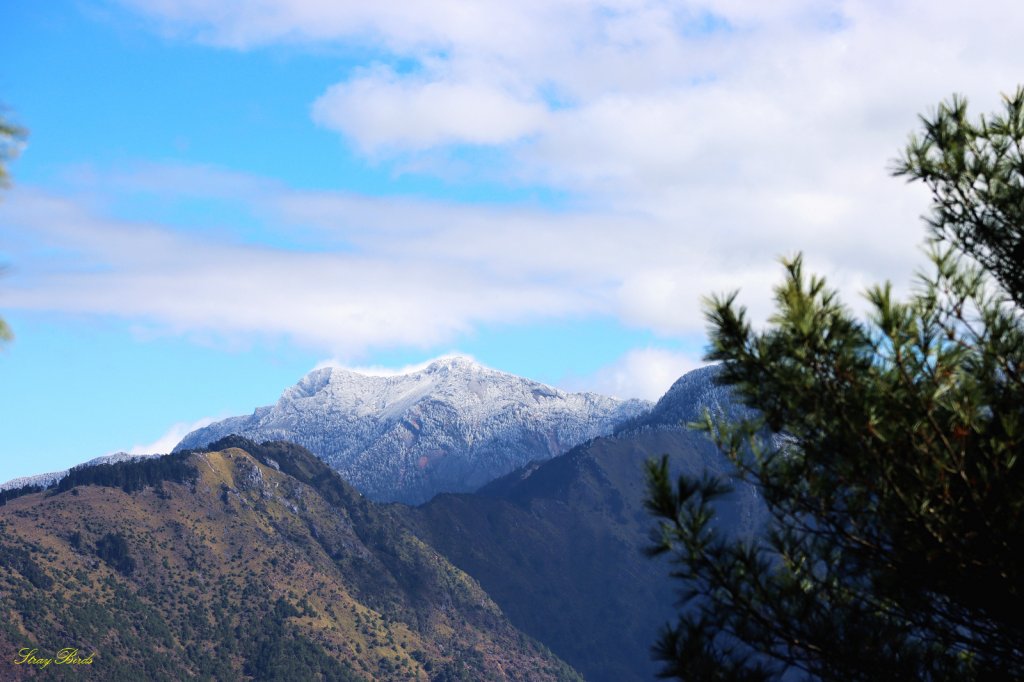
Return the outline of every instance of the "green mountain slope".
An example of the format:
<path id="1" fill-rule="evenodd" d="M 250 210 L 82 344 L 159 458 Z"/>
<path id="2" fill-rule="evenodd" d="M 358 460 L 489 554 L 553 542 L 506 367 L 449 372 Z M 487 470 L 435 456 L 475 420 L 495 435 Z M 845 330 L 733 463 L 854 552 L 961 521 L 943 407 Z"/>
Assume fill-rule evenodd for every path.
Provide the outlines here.
<path id="1" fill-rule="evenodd" d="M 133 464 L 110 465 L 74 474 L 57 490 L 24 495 L 0 507 L 0 679 L 61 678 L 83 675 L 104 680 L 258 679 L 276 680 L 579 680 L 575 671 L 513 626 L 477 583 L 402 526 L 394 508 L 369 503 L 306 450 L 282 443 L 257 446 L 239 439 L 217 444 L 214 452 L 171 455 L 150 471 Z M 42 662 L 66 647 L 79 649 L 79 657 L 93 663 L 68 664 L 14 663 L 23 649 Z"/>

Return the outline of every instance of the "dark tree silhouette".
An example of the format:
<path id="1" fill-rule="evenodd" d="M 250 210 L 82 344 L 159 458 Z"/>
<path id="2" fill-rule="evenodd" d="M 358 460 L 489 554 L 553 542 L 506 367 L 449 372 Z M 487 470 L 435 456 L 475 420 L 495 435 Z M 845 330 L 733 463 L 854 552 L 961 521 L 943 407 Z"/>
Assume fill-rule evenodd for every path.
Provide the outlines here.
<path id="1" fill-rule="evenodd" d="M 712 479 L 671 481 L 665 462 L 649 464 L 649 507 L 661 520 L 655 553 L 669 553 L 683 587 L 681 617 L 655 647 L 665 675 L 688 679 L 760 679 L 764 678 L 972 680 L 1024 679 L 1024 432 L 1024 286 L 1021 247 L 1024 230 L 1024 89 L 1006 99 L 1004 114 L 970 123 L 963 98 L 955 98 L 924 120 L 924 135 L 912 138 L 895 171 L 933 189 L 931 266 L 907 302 L 895 301 L 888 284 L 867 291 L 872 311 L 865 321 L 853 316 L 821 278 L 804 275 L 800 257 L 785 262 L 786 278 L 776 290 L 776 311 L 765 331 L 754 332 L 734 294 L 706 300 L 711 342 L 709 358 L 723 363 L 721 379 L 758 416 L 732 423 L 707 417 L 702 426 L 736 465 L 739 477 L 759 484 L 773 521 L 762 536 L 747 540 L 725 537 L 713 524 L 715 502 L 729 483 Z"/>

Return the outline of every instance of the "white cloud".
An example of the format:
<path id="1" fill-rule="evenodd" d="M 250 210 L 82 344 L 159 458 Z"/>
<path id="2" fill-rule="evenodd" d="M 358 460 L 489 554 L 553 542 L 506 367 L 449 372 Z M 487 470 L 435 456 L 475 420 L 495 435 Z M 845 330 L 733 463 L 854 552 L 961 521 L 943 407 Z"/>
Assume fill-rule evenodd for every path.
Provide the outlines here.
<path id="1" fill-rule="evenodd" d="M 674 186 L 696 166 L 743 182 L 793 174 L 802 180 L 815 179 L 824 167 L 882 154 L 882 164 L 921 111 L 957 89 L 979 97 L 984 104 L 994 103 L 996 91 L 1015 86 L 1021 67 L 1016 28 L 1024 17 L 1024 6 L 1007 0 L 962 5 L 913 0 L 892 4 L 855 0 L 756 3 L 718 0 L 708 2 L 536 0 L 516 2 L 328 2 L 324 0 L 263 0 L 259 3 L 146 0 L 125 0 L 128 5 L 157 20 L 166 29 L 220 45 L 249 50 L 274 43 L 364 45 L 375 55 L 415 65 L 399 73 L 387 67 L 352 72 L 348 79 L 329 88 L 314 107 L 318 120 L 353 137 L 365 150 L 418 151 L 425 146 L 466 142 L 513 147 L 518 171 L 578 189 Z"/>
<path id="2" fill-rule="evenodd" d="M 774 2 L 633 0 L 525 0 L 521 2 L 327 2 L 323 0 L 263 0 L 256 4 L 131 0 L 126 3 L 172 30 L 220 45 L 249 49 L 276 43 L 362 45 L 412 68 L 367 67 L 328 87 L 312 106 L 315 120 L 346 135 L 365 153 L 409 162 L 425 151 L 464 144 L 491 146 L 502 154 L 465 172 L 567 189 L 592 206 L 676 215 L 674 228 L 730 247 L 769 244 L 770 256 L 797 248 L 822 251 L 834 263 L 854 259 L 888 266 L 891 251 L 908 254 L 899 264 L 905 268 L 920 237 L 921 203 L 908 202 L 902 184 L 885 179 L 885 169 L 921 113 L 955 91 L 968 93 L 983 111 L 997 105 L 997 92 L 1015 88 L 1024 67 L 1017 28 L 1024 20 L 1024 5 L 1006 0 L 963 5 L 913 0 L 888 5 L 864 0 Z M 412 166 L 423 172 L 449 173 L 442 153 L 434 164 L 420 160 Z M 849 252 L 850 235 L 857 235 L 857 248 Z"/>
<path id="3" fill-rule="evenodd" d="M 694 336 L 705 328 L 699 300 L 703 294 L 743 289 L 743 300 L 761 320 L 769 311 L 771 288 L 781 273 L 773 257 L 806 242 L 811 269 L 832 273 L 849 293 L 887 273 L 876 265 L 890 257 L 895 233 L 874 245 L 858 239 L 881 226 L 869 226 L 832 250 L 809 232 L 787 230 L 780 219 L 768 220 L 760 232 L 744 231 L 744 218 L 755 219 L 751 208 L 722 205 L 718 229 L 685 229 L 718 198 L 711 193 L 696 207 L 662 207 L 663 214 L 613 209 L 545 210 L 295 190 L 272 181 L 208 168 L 141 166 L 109 172 L 95 171 L 85 185 L 87 199 L 54 195 L 21 185 L 5 201 L 5 226 L 12 238 L 5 250 L 16 268 L 0 290 L 0 305 L 14 308 L 116 316 L 150 324 L 172 333 L 241 339 L 284 337 L 352 363 L 378 347 L 437 348 L 485 324 L 525 324 L 568 317 L 614 316 L 626 325 L 672 336 Z M 252 243 L 250 234 L 183 232 L 166 225 L 112 219 L 105 204 L 155 188 L 165 197 L 215 197 L 267 222 L 265 243 Z M 276 242 L 302 233 L 304 249 L 281 248 Z"/>
<path id="4" fill-rule="evenodd" d="M 231 336 L 262 335 L 289 337 L 303 344 L 347 358 L 357 358 L 370 348 L 382 346 L 430 347 L 451 340 L 479 324 L 547 319 L 596 310 L 592 293 L 575 286 L 575 265 L 561 272 L 544 271 L 543 264 L 518 273 L 516 264 L 526 256 L 520 252 L 506 266 L 486 241 L 444 257 L 443 250 L 463 233 L 444 233 L 434 220 L 406 223 L 402 214 L 390 215 L 392 234 L 408 234 L 410 240 L 441 240 L 424 254 L 378 234 L 361 236 L 360 225 L 341 224 L 338 229 L 351 233 L 353 247 L 308 251 L 285 250 L 196 234 L 179 233 L 167 227 L 114 220 L 71 200 L 20 187 L 11 193 L 5 208 L 8 227 L 20 236 L 9 252 L 18 266 L 0 293 L 0 304 L 14 308 L 119 316 L 153 323 L 177 332 L 213 332 Z M 427 203 L 417 206 L 422 214 L 460 212 Z M 280 203 L 264 195 L 265 184 L 256 182 L 261 202 Z M 532 278 L 539 268 L 549 279 L 539 283 Z M 363 207 L 372 214 L 375 201 Z"/>
<path id="5" fill-rule="evenodd" d="M 177 444 L 190 432 L 213 423 L 217 419 L 208 416 L 192 422 L 178 422 L 171 425 L 166 432 L 151 443 L 134 445 L 128 450 L 128 454 L 136 455 L 151 454 L 169 454 Z"/>
<path id="6" fill-rule="evenodd" d="M 336 2 L 324 0 L 124 1 L 172 34 L 240 50 L 281 43 L 365 49 L 379 64 L 364 63 L 309 103 L 315 121 L 346 136 L 363 153 L 447 175 L 445 150 L 465 144 L 490 147 L 486 168 L 468 161 L 467 175 L 565 190 L 571 206 L 556 211 L 299 190 L 239 173 L 183 166 L 99 174 L 89 201 L 38 195 L 16 187 L 4 209 L 19 240 L 10 251 L 14 263 L 34 262 L 39 268 L 14 274 L 1 294 L 3 305 L 138 317 L 183 332 L 284 335 L 355 362 L 368 348 L 387 346 L 437 347 L 482 324 L 526 322 L 567 316 L 610 315 L 628 325 L 674 336 L 701 333 L 700 295 L 743 288 L 742 300 L 763 320 L 780 274 L 775 258 L 803 250 L 810 269 L 826 273 L 854 305 L 862 284 L 890 278 L 903 285 L 918 262 L 927 193 L 886 176 L 886 167 L 922 113 L 955 90 L 969 94 L 978 112 L 994 109 L 999 91 L 1013 89 L 1024 71 L 1019 39 L 1024 4 L 1012 2 L 957 3 L 789 0 L 778 2 L 631 0 L 525 0 L 521 2 Z M 263 218 L 277 235 L 302 235 L 312 248 L 302 251 L 113 220 L 103 208 L 103 193 L 139 191 L 157 187 L 164 197 L 207 195 L 228 200 Z"/>
<path id="7" fill-rule="evenodd" d="M 512 143 L 539 130 L 547 113 L 541 104 L 519 99 L 497 87 L 483 83 L 420 81 L 400 78 L 390 69 L 378 69 L 352 80 L 332 86 L 313 105 L 313 118 L 320 124 L 343 133 L 356 141 L 363 150 L 371 154 L 392 149 L 417 151 L 448 144 L 497 145 Z"/>
<path id="8" fill-rule="evenodd" d="M 656 347 L 632 349 L 612 364 L 598 370 L 589 376 L 569 378 L 563 383 L 572 390 L 588 390 L 622 398 L 640 398 L 657 401 L 680 376 L 707 363 L 690 354 Z"/>

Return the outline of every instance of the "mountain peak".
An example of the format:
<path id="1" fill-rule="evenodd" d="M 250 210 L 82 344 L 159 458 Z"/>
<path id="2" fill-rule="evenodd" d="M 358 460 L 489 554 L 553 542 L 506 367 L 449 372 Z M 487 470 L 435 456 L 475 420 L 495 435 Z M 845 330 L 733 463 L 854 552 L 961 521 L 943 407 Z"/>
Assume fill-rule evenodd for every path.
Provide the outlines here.
<path id="1" fill-rule="evenodd" d="M 311 450 L 372 499 L 421 503 L 439 492 L 468 492 L 534 459 L 547 459 L 593 437 L 609 433 L 616 424 L 647 409 L 651 404 L 641 401 L 625 401 L 589 393 L 568 393 L 524 378 L 482 366 L 468 356 L 450 355 L 398 372 L 326 367 L 314 370 L 284 392 L 275 405 L 259 408 L 250 416 L 230 418 L 188 434 L 175 449 L 197 448 L 230 434 L 239 434 L 255 440 L 290 440 Z"/>
<path id="2" fill-rule="evenodd" d="M 488 369 L 469 356 L 459 355 L 450 355 L 440 357 L 430 361 L 425 370 L 425 371 L 434 373 L 444 371 L 470 371 Z"/>
<path id="3" fill-rule="evenodd" d="M 396 369 L 380 367 L 353 367 L 330 363 L 316 369 L 310 374 L 321 372 L 343 375 L 349 374 L 367 377 L 392 378 L 441 371 L 446 369 L 489 370 L 469 355 L 459 354 L 448 354 L 439 356 L 430 360 Z"/>

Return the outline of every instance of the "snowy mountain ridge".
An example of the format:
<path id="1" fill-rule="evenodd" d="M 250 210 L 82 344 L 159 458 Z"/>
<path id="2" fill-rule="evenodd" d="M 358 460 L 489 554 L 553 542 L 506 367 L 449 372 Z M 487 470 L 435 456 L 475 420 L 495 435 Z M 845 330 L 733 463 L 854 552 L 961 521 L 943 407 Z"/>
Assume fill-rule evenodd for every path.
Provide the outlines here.
<path id="1" fill-rule="evenodd" d="M 15 478 L 0 484 L 0 491 L 17 489 L 26 486 L 38 486 L 46 488 L 58 482 L 68 474 L 70 469 Z M 149 457 L 160 456 L 159 454 L 130 454 L 123 452 L 110 454 L 96 457 L 76 466 L 85 467 L 103 464 L 114 464 L 126 461 L 133 461 Z"/>
<path id="2" fill-rule="evenodd" d="M 610 432 L 616 424 L 650 409 L 651 403 L 639 400 L 621 400 L 592 393 L 571 393 L 483 366 L 464 356 L 449 356 L 435 360 L 423 368 L 403 374 L 377 375 L 334 367 L 315 369 L 286 391 L 274 405 L 255 409 L 254 414 L 226 419 L 189 433 L 174 450 L 199 448 L 233 433 L 258 441 L 287 440 L 303 445 L 327 462 L 367 496 L 382 501 L 424 502 L 439 492 L 468 492 L 535 459 L 547 459 L 589 439 Z"/>

